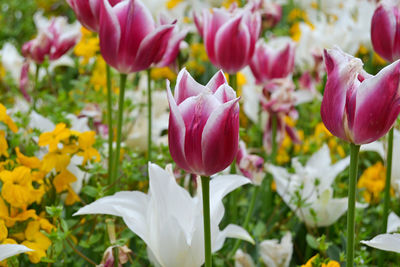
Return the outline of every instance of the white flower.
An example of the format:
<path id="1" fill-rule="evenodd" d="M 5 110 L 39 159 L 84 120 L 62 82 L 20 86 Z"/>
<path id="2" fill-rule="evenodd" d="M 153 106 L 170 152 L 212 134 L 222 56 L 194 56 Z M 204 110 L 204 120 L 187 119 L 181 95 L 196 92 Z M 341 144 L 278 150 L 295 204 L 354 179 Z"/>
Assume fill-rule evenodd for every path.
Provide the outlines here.
<path id="1" fill-rule="evenodd" d="M 253 260 L 250 255 L 244 252 L 240 249 L 239 248 L 236 252 L 234 257 L 235 261 L 235 267 L 254 267 L 255 265 Z"/>
<path id="2" fill-rule="evenodd" d="M 289 266 L 293 251 L 293 246 L 291 233 L 287 232 L 280 242 L 276 239 L 269 240 L 265 240 L 260 243 L 260 254 L 263 261 L 268 267 L 287 267 Z"/>
<path id="3" fill-rule="evenodd" d="M 18 254 L 26 252 L 32 251 L 32 250 L 23 245 L 13 244 L 1 244 L 0 247 L 0 261 L 2 261 L 5 259 Z"/>
<path id="4" fill-rule="evenodd" d="M 266 166 L 273 176 L 277 187 L 277 191 L 287 205 L 295 212 L 298 217 L 308 225 L 313 227 L 317 226 L 322 227 L 331 225 L 347 211 L 347 198 L 332 198 L 332 190 L 331 186 L 336 176 L 348 166 L 350 161 L 348 157 L 332 165 L 328 148 L 325 144 L 321 149 L 312 155 L 307 162 L 305 166 L 301 165 L 297 158 L 292 158 L 292 165 L 295 169 L 295 173 L 290 173 L 284 168 L 271 165 Z M 312 215 L 316 213 L 316 218 Z"/>
<path id="5" fill-rule="evenodd" d="M 73 215 L 92 214 L 106 214 L 122 217 L 127 226 L 147 244 L 149 257 L 157 266 L 172 267 L 180 266 L 193 267 L 201 266 L 204 262 L 203 215 L 202 209 L 201 190 L 195 197 L 191 197 L 188 192 L 177 184 L 171 170 L 167 172 L 156 165 L 149 163 L 149 180 L 150 186 L 148 194 L 138 191 L 123 191 L 107 197 L 102 198 L 82 208 Z M 218 226 L 224 216 L 224 207 L 221 199 L 227 194 L 242 185 L 249 183 L 247 178 L 236 175 L 215 176 L 210 182 L 211 243 L 213 252 L 219 250 L 227 237 L 240 238 L 253 243 L 253 240 L 244 229 L 236 225 L 229 225 L 221 232 Z"/>

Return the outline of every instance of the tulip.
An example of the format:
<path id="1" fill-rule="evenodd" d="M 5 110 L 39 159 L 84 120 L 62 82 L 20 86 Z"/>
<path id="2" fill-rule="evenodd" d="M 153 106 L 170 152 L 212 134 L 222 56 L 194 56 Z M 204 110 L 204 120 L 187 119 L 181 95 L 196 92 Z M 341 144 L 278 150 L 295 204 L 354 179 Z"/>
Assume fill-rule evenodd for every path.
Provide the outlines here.
<path id="1" fill-rule="evenodd" d="M 13 244 L 0 244 L 0 261 L 2 261 L 5 259 L 21 253 L 32 251 L 32 250 L 23 245 Z"/>
<path id="2" fill-rule="evenodd" d="M 173 98 L 168 81 L 167 86 L 168 99 L 170 107 L 169 128 L 168 134 L 169 140 L 169 148 L 172 157 L 179 167 L 188 172 L 204 176 L 209 176 L 225 169 L 233 160 L 237 153 L 239 137 L 239 106 L 235 91 L 228 84 L 222 71 L 217 72 L 206 86 L 201 85 L 196 82 L 184 68 L 178 75 L 175 90 L 175 95 Z"/>
<path id="3" fill-rule="evenodd" d="M 373 47 L 376 53 L 378 53 L 381 57 L 390 62 L 392 62 L 400 58 L 400 33 L 398 29 L 400 28 L 400 7 L 398 1 L 394 0 L 382 0 L 378 5 L 374 12 L 372 19 L 371 26 L 371 39 Z"/>
<path id="4" fill-rule="evenodd" d="M 284 78 L 293 72 L 294 67 L 295 51 L 295 47 L 294 43 L 290 40 L 286 38 L 277 38 L 265 43 L 262 39 L 257 42 L 254 54 L 250 62 L 250 67 L 255 78 L 258 84 L 262 84 L 267 82 L 273 79 L 280 78 Z"/>
<path id="5" fill-rule="evenodd" d="M 121 73 L 126 74 L 147 69 L 156 59 L 160 57 L 160 51 L 166 47 L 165 45 L 174 29 L 174 25 L 170 24 L 156 27 L 154 20 L 149 10 L 143 4 L 140 0 L 125 0 L 112 7 L 107 0 L 101 1 L 99 35 L 101 52 L 106 62 Z"/>
<path id="6" fill-rule="evenodd" d="M 292 237 L 290 232 L 287 232 L 282 238 L 280 243 L 277 239 L 265 240 L 260 243 L 260 255 L 262 259 L 266 266 L 273 267 L 288 267 L 290 263 L 292 257 L 293 249 Z"/>
<path id="7" fill-rule="evenodd" d="M 99 30 L 100 7 L 101 0 L 66 0 L 67 2 L 74 11 L 80 23 L 85 27 L 90 30 L 94 32 L 98 32 Z M 111 5 L 114 6 L 122 0 L 108 0 Z"/>
<path id="8" fill-rule="evenodd" d="M 241 173 L 246 177 L 252 180 L 255 185 L 261 185 L 263 179 L 265 175 L 263 170 L 264 160 L 263 158 L 257 155 L 251 154 L 247 152 L 245 143 L 242 140 L 239 145 L 238 153 L 237 154 L 236 158 L 236 162 Z"/>
<path id="9" fill-rule="evenodd" d="M 248 9 L 237 9 L 231 12 L 224 9 L 213 9 L 212 12 L 203 9 L 202 16 L 195 15 L 195 22 L 200 34 L 204 39 L 206 51 L 210 60 L 216 67 L 221 69 L 230 74 L 234 74 L 249 64 L 254 52 L 256 41 L 260 33 L 261 27 L 261 18 L 258 12 L 253 13 Z"/>
<path id="10" fill-rule="evenodd" d="M 148 248 L 149 259 L 157 266 L 172 267 L 182 266 L 189 267 L 200 267 L 205 261 L 204 251 L 201 249 L 204 241 L 203 236 L 203 208 L 201 202 L 203 194 L 199 189 L 196 196 L 192 197 L 186 190 L 177 184 L 171 168 L 163 171 L 159 166 L 149 163 L 149 190 L 148 194 L 138 191 L 124 191 L 100 199 L 82 208 L 73 215 L 94 214 L 106 214 L 122 217 L 127 226 L 145 242 Z M 252 239 L 244 229 L 236 225 L 231 224 L 221 231 L 218 226 L 223 218 L 224 210 L 222 200 L 228 193 L 249 182 L 247 178 L 236 175 L 215 176 L 210 183 L 211 198 L 210 202 L 211 212 L 212 250 L 215 252 L 222 248 L 226 238 L 230 237 L 243 239 L 253 243 Z"/>
<path id="11" fill-rule="evenodd" d="M 393 125 L 400 111 L 400 107 L 399 103 L 400 99 L 399 89 L 400 75 L 400 62 L 396 61 L 383 69 L 375 76 L 370 75 L 363 70 L 361 60 L 346 54 L 338 48 L 324 51 L 325 64 L 328 76 L 321 107 L 321 117 L 327 129 L 334 135 L 349 142 L 359 145 L 372 142 L 383 136 Z"/>
<path id="12" fill-rule="evenodd" d="M 50 60 L 57 60 L 66 53 L 78 42 L 81 35 L 80 30 L 80 23 L 68 24 L 66 17 L 54 17 L 49 20 L 43 17 L 41 13 L 39 12 L 34 15 L 34 19 L 36 26 L 38 29 L 38 36 L 24 44 L 22 48 L 22 52 L 24 56 L 32 59 L 38 64 L 42 64 L 46 56 L 48 56 Z"/>

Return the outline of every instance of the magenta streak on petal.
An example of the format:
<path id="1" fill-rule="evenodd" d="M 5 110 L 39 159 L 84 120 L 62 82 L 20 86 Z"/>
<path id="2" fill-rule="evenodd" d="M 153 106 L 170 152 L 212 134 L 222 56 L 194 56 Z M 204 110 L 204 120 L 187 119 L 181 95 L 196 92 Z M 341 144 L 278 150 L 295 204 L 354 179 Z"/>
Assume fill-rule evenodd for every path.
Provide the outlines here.
<path id="1" fill-rule="evenodd" d="M 214 96 L 216 98 L 222 103 L 225 103 L 230 101 L 236 98 L 236 94 L 234 90 L 227 84 L 222 84 L 215 93 Z"/>
<path id="2" fill-rule="evenodd" d="M 394 36 L 396 33 L 396 19 L 392 13 L 390 12 L 389 7 L 385 7 L 382 5 L 378 5 L 380 6 L 376 9 L 372 18 L 371 27 L 371 39 L 373 47 L 376 53 L 377 53 L 386 60 L 391 61 L 393 60 L 392 55 L 392 51 L 394 43 Z"/>
<path id="3" fill-rule="evenodd" d="M 206 87 L 214 93 L 216 92 L 219 87 L 223 84 L 227 84 L 227 81 L 225 76 L 223 72 L 223 71 L 220 70 L 213 76 L 207 84 Z"/>
<path id="4" fill-rule="evenodd" d="M 175 33 L 175 30 L 172 34 L 172 37 L 170 41 L 168 41 L 168 44 L 166 49 L 159 63 L 158 64 L 159 67 L 162 67 L 170 65 L 175 61 L 179 53 L 180 45 L 182 40 L 184 39 L 188 32 L 187 30 L 182 30 L 182 31 Z"/>
<path id="5" fill-rule="evenodd" d="M 186 70 L 184 67 L 179 73 L 177 79 L 177 83 L 175 87 L 175 93 L 174 91 L 175 99 L 177 105 L 180 105 L 185 99 L 189 97 L 198 95 L 202 92 L 206 92 L 206 88 L 202 85 L 196 82 Z"/>

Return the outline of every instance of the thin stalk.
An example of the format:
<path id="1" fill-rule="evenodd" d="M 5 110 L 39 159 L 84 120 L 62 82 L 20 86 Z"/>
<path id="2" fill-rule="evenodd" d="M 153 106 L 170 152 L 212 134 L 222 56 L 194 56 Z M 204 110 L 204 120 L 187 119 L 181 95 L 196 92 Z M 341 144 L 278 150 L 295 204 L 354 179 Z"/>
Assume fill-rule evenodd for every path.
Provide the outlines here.
<path id="1" fill-rule="evenodd" d="M 278 146 L 277 143 L 277 115 L 275 114 L 271 114 L 272 124 L 272 144 L 271 155 L 271 159 L 270 159 L 272 163 L 274 163 L 276 159 L 277 151 L 278 148 L 276 147 Z"/>
<path id="2" fill-rule="evenodd" d="M 107 109 L 108 131 L 108 156 L 109 154 L 108 163 L 108 172 L 109 182 L 110 184 L 115 180 L 112 176 L 113 172 L 112 168 L 113 166 L 113 130 L 112 109 L 112 89 L 111 85 L 112 83 L 111 70 L 109 65 L 107 63 L 106 67 L 107 89 Z"/>
<path id="3" fill-rule="evenodd" d="M 148 162 L 152 161 L 151 160 L 152 149 L 151 151 L 152 143 L 152 98 L 151 79 L 151 71 L 150 67 L 147 71 L 147 83 L 148 103 L 147 108 L 148 106 L 148 152 L 147 157 L 148 155 L 147 162 Z"/>
<path id="4" fill-rule="evenodd" d="M 355 221 L 355 209 L 356 187 L 357 179 L 358 161 L 358 157 L 360 146 L 352 143 L 350 145 L 350 159 L 349 178 L 348 201 L 347 224 L 347 244 L 346 267 L 354 267 L 354 243 Z"/>
<path id="5" fill-rule="evenodd" d="M 212 261 L 211 254 L 212 256 L 211 245 L 211 240 L 210 219 L 210 209 L 209 192 L 209 188 L 210 178 L 208 177 L 202 176 L 201 179 L 202 187 L 203 209 L 204 234 L 204 238 L 205 258 L 205 267 L 211 267 L 212 265 Z"/>
<path id="6" fill-rule="evenodd" d="M 117 176 L 119 169 L 121 140 L 122 134 L 123 113 L 124 105 L 124 96 L 126 83 L 127 75 L 121 73 L 120 76 L 120 90 L 118 108 L 117 132 L 116 149 L 114 157 L 113 175 L 112 176 L 114 182 L 117 178 Z M 112 188 L 114 194 L 115 190 L 115 186 L 116 188 L 115 184 Z"/>
<path id="7" fill-rule="evenodd" d="M 255 189 L 252 195 L 251 202 L 250 200 L 250 205 L 247 212 L 243 226 L 244 229 L 248 230 L 247 228 L 250 221 L 250 219 L 253 213 L 257 197 L 260 190 L 260 186 L 255 186 Z M 235 254 L 240 245 L 242 240 L 240 239 L 236 239 L 235 243 L 233 248 L 228 256 L 228 258 L 232 258 Z"/>
<path id="8" fill-rule="evenodd" d="M 236 73 L 234 74 L 229 74 L 229 82 L 232 88 L 237 92 L 237 75 Z"/>
<path id="9" fill-rule="evenodd" d="M 390 201 L 390 193 L 391 181 L 392 165 L 393 143 L 393 128 L 389 131 L 388 138 L 388 146 L 386 162 L 386 177 L 384 193 L 384 200 L 383 221 L 383 228 L 381 232 L 386 233 L 387 229 L 388 217 Z M 385 255 L 384 251 L 380 251 L 379 253 L 378 264 L 379 266 L 383 266 L 384 259 L 384 255 Z"/>
<path id="10" fill-rule="evenodd" d="M 36 64 L 36 68 L 34 84 L 33 101 L 33 109 L 36 110 L 36 106 L 37 100 L 39 94 L 38 81 L 40 66 L 40 64 Z"/>

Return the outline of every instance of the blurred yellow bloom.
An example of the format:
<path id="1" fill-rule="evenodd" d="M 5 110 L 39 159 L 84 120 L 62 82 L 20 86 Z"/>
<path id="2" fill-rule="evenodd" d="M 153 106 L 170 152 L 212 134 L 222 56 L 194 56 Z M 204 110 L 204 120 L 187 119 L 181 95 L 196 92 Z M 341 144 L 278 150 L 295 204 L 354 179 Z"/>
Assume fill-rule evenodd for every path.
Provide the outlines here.
<path id="1" fill-rule="evenodd" d="M 2 156 L 9 157 L 8 150 L 8 145 L 7 141 L 5 137 L 5 132 L 2 130 L 0 130 L 0 156 Z"/>
<path id="2" fill-rule="evenodd" d="M 95 158 L 95 161 L 98 162 L 100 161 L 100 155 L 98 151 L 94 148 L 92 147 L 95 142 L 95 134 L 97 134 L 93 131 L 89 131 L 82 133 L 79 137 L 79 148 L 82 150 L 77 153 L 78 156 L 82 156 L 84 158 L 83 161 L 82 165 L 86 164 L 87 160 L 92 160 L 90 159 Z"/>
<path id="3" fill-rule="evenodd" d="M 68 188 L 68 194 L 65 200 L 65 205 L 72 205 L 76 202 L 79 202 L 80 200 L 79 194 L 78 196 L 75 192 L 74 192 L 70 186 Z"/>
<path id="4" fill-rule="evenodd" d="M 30 204 L 34 201 L 32 194 L 34 189 L 31 183 L 32 181 L 30 171 L 30 169 L 24 166 L 21 166 L 16 168 L 12 171 L 5 170 L 0 173 L 0 179 L 3 183 L 1 194 L 4 199 L 14 207 L 20 208 L 25 207 Z"/>
<path id="5" fill-rule="evenodd" d="M 58 152 L 51 152 L 47 154 L 43 157 L 41 170 L 42 170 L 47 173 L 51 171 L 54 167 L 55 168 L 57 172 L 58 172 L 64 169 L 69 165 L 70 161 L 70 156 L 66 154 Z"/>
<path id="6" fill-rule="evenodd" d="M 39 262 L 41 258 L 46 256 L 46 251 L 51 244 L 51 243 L 50 239 L 40 232 L 40 222 L 38 221 L 30 221 L 27 226 L 25 230 L 25 236 L 26 240 L 21 244 L 29 248 L 33 250 L 33 251 L 25 253 L 29 255 L 29 258 L 32 263 L 37 263 Z"/>
<path id="7" fill-rule="evenodd" d="M 20 164 L 32 169 L 39 169 L 41 165 L 41 160 L 36 157 L 28 157 L 22 154 L 20 151 L 19 147 L 16 147 L 15 149 L 17 157 L 17 162 Z"/>
<path id="8" fill-rule="evenodd" d="M 66 169 L 62 171 L 57 175 L 56 175 L 53 181 L 53 184 L 55 188 L 57 193 L 63 192 L 64 191 L 68 189 L 69 184 L 76 181 L 78 179 L 73 174 Z"/>
<path id="9" fill-rule="evenodd" d="M 58 146 L 59 143 L 65 139 L 69 138 L 71 134 L 70 130 L 68 129 L 64 123 L 59 123 L 52 132 L 48 132 L 42 133 L 39 137 L 39 143 L 38 141 L 39 146 L 44 146 L 49 145 L 49 152 L 53 152 L 57 150 Z"/>
<path id="10" fill-rule="evenodd" d="M 330 259 L 328 263 L 325 263 L 317 264 L 318 262 L 319 261 L 315 262 L 319 257 L 319 255 L 317 254 L 308 260 L 306 264 L 300 266 L 303 267 L 340 267 L 340 265 L 337 261 L 331 260 Z"/>
<path id="11" fill-rule="evenodd" d="M 166 6 L 168 9 L 172 9 L 180 3 L 184 1 L 182 0 L 168 0 L 170 1 L 166 2 Z"/>
<path id="12" fill-rule="evenodd" d="M 163 80 L 167 79 L 171 81 L 173 81 L 175 80 L 177 76 L 175 72 L 173 71 L 168 67 L 164 67 L 160 68 L 152 68 L 151 71 L 151 79 L 155 80 L 159 80 L 163 79 Z"/>
<path id="13" fill-rule="evenodd" d="M 6 226 L 4 220 L 0 220 L 0 243 L 1 243 L 6 239 L 8 235 L 8 231 Z"/>
<path id="14" fill-rule="evenodd" d="M 79 43 L 75 46 L 74 51 L 75 55 L 83 58 L 82 64 L 86 65 L 87 64 L 88 64 L 90 59 L 96 56 L 96 53 L 100 51 L 99 43 L 99 39 L 96 34 L 95 34 L 83 27 L 81 29 L 82 37 Z"/>
<path id="15" fill-rule="evenodd" d="M 240 1 L 238 0 L 224 0 L 221 6 L 227 9 L 229 9 L 232 4 L 236 3 L 238 7 L 239 5 L 240 7 Z"/>
<path id="16" fill-rule="evenodd" d="M 365 188 L 363 195 L 364 199 L 369 203 L 378 203 L 380 198 L 379 197 L 380 193 L 384 190 L 385 185 L 386 169 L 381 162 L 377 162 L 377 163 L 367 168 L 360 177 L 358 181 L 357 188 Z"/>
<path id="17" fill-rule="evenodd" d="M 8 227 L 12 227 L 17 222 L 21 221 L 25 221 L 30 218 L 34 218 L 33 219 L 37 218 L 36 211 L 32 209 L 28 210 L 23 209 L 23 210 L 10 207 L 11 212 L 9 212 L 9 209 L 3 199 L 3 198 L 0 197 L 0 219 L 2 219 L 5 221 L 5 225 Z"/>
<path id="18" fill-rule="evenodd" d="M 6 124 L 9 128 L 9 129 L 15 133 L 18 131 L 18 128 L 11 118 L 12 117 L 8 116 L 7 111 L 5 107 L 5 106 L 0 103 L 0 121 L 1 121 Z"/>

